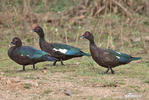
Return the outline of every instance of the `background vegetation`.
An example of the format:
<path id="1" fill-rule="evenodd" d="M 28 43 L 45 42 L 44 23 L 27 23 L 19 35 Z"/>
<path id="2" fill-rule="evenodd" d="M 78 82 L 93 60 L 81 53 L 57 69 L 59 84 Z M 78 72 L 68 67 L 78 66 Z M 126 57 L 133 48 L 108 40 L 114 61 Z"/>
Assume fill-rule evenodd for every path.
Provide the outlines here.
<path id="1" fill-rule="evenodd" d="M 12 77 L 19 77 L 21 82 L 21 87 L 27 89 L 28 93 L 35 90 L 33 83 L 24 83 L 23 84 L 24 80 L 34 81 L 41 85 L 36 89 L 41 89 L 42 93 L 31 92 L 32 96 L 29 98 L 33 98 L 36 100 L 40 98 L 40 96 L 46 99 L 54 92 L 54 99 L 58 94 L 62 95 L 62 98 L 66 99 L 61 93 L 65 89 L 70 90 L 75 95 L 77 99 L 81 99 L 87 96 L 87 99 L 91 100 L 99 97 L 104 99 L 105 94 L 97 95 L 94 94 L 90 96 L 90 94 L 80 94 L 80 87 L 89 87 L 92 91 L 94 87 L 103 91 L 112 91 L 115 87 L 117 91 L 123 90 L 118 94 L 106 92 L 110 94 L 107 96 L 110 100 L 113 98 L 120 98 L 121 96 L 130 92 L 139 94 L 146 98 L 149 91 L 149 80 L 148 76 L 149 64 L 149 9 L 149 0 L 0 0 L 0 52 L 0 73 L 1 81 L 5 81 L 10 79 L 12 85 Z M 66 66 L 51 67 L 49 68 L 47 64 L 42 63 L 37 65 L 40 69 L 36 71 L 27 70 L 29 71 L 21 73 L 16 73 L 16 71 L 21 69 L 20 66 L 10 60 L 7 56 L 8 45 L 13 37 L 16 36 L 20 37 L 25 45 L 30 45 L 39 48 L 38 41 L 38 37 L 35 33 L 31 33 L 30 30 L 37 25 L 40 25 L 44 29 L 47 41 L 51 42 L 55 42 L 66 43 L 80 48 L 85 51 L 89 52 L 88 47 L 88 40 L 80 40 L 79 36 L 86 31 L 90 31 L 94 34 L 96 43 L 99 47 L 110 48 L 130 54 L 134 56 L 141 56 L 143 59 L 140 61 L 129 64 L 124 67 L 120 67 L 116 68 L 116 75 L 103 75 L 100 73 L 106 69 L 100 67 L 89 58 L 84 58 L 86 57 L 71 60 L 66 62 Z M 52 77 L 57 78 L 56 82 L 67 82 L 73 83 L 76 85 L 81 84 L 78 89 L 62 87 L 56 88 L 56 90 L 49 85 L 48 84 L 49 89 L 41 87 L 44 86 L 44 81 L 47 85 L 50 80 L 55 86 L 53 82 Z M 6 85 L 2 85 L 1 89 L 7 88 L 11 92 L 13 91 Z M 11 94 L 7 97 L 15 97 L 18 92 L 16 94 L 8 93 Z M 17 87 L 12 88 L 17 92 Z M 43 69 L 41 68 L 48 67 L 48 70 Z M 22 90 L 20 94 L 24 92 L 26 90 Z M 2 99 L 6 96 L 1 95 Z M 37 75 L 41 72 L 41 76 Z M 48 80 L 47 84 L 45 80 Z M 2 93 L 6 94 L 5 92 Z"/>

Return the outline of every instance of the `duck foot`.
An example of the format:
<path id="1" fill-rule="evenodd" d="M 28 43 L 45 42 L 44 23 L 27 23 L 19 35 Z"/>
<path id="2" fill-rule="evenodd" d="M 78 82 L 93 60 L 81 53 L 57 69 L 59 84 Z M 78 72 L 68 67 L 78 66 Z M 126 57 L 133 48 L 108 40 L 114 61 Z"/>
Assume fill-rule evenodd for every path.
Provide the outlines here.
<path id="1" fill-rule="evenodd" d="M 33 63 L 33 70 L 37 70 L 37 69 Z"/>
<path id="2" fill-rule="evenodd" d="M 112 74 L 115 74 L 114 69 L 113 71 L 111 67 L 110 69 Z"/>
<path id="3" fill-rule="evenodd" d="M 109 68 L 103 73 L 106 74 L 110 71 L 108 70 L 111 70 L 111 74 L 115 74 L 114 70 L 111 68 Z"/>
<path id="4" fill-rule="evenodd" d="M 16 71 L 19 72 L 26 72 L 23 70 L 18 70 L 20 71 Z"/>
<path id="5" fill-rule="evenodd" d="M 109 68 L 103 73 L 106 74 L 107 74 L 109 70 Z"/>
<path id="6" fill-rule="evenodd" d="M 61 60 L 61 65 L 65 66 L 64 65 L 62 59 Z"/>
<path id="7" fill-rule="evenodd" d="M 25 71 L 25 65 L 23 65 L 23 70 L 21 71 Z"/>
<path id="8" fill-rule="evenodd" d="M 57 61 L 54 61 L 53 66 L 55 66 Z"/>

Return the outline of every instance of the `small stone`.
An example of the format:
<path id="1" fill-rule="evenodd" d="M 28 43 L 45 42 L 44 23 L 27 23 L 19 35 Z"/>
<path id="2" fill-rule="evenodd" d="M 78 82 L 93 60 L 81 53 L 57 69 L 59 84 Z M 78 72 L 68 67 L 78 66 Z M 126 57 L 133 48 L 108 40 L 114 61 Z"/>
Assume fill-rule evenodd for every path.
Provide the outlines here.
<path id="1" fill-rule="evenodd" d="M 4 75 L 6 73 L 2 72 L 1 71 L 0 75 Z"/>
<path id="2" fill-rule="evenodd" d="M 72 94 L 66 90 L 64 90 L 64 94 L 68 96 L 72 96 Z"/>
<path id="3" fill-rule="evenodd" d="M 42 74 L 43 72 L 44 74 L 48 72 L 46 70 L 42 70 Z"/>
<path id="4" fill-rule="evenodd" d="M 39 85 L 36 81 L 33 85 L 36 87 L 40 86 Z"/>
<path id="5" fill-rule="evenodd" d="M 6 82 L 7 84 L 11 84 L 12 83 L 10 79 L 9 78 Z"/>

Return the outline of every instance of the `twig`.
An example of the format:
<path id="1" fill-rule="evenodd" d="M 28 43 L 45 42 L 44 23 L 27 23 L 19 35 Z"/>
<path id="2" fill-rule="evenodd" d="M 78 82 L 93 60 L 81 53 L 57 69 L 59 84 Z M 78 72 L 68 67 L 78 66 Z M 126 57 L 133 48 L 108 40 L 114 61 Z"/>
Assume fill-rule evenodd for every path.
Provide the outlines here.
<path id="1" fill-rule="evenodd" d="M 105 5 L 101 7 L 95 14 L 95 16 L 101 12 L 101 11 L 105 9 Z"/>
<path id="2" fill-rule="evenodd" d="M 112 0 L 112 2 L 116 4 L 118 6 L 125 12 L 128 17 L 132 18 L 132 14 L 123 6 L 118 2 L 116 0 Z"/>

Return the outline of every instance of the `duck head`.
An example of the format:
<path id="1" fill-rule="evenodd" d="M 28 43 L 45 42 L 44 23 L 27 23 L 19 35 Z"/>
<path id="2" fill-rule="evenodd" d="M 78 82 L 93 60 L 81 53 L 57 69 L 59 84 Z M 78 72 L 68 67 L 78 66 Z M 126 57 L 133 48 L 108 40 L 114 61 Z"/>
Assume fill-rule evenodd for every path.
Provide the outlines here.
<path id="1" fill-rule="evenodd" d="M 36 32 L 39 36 L 40 38 L 44 38 L 44 34 L 43 30 L 40 26 L 36 26 L 33 30 L 32 28 L 32 32 Z"/>
<path id="2" fill-rule="evenodd" d="M 16 37 L 14 37 L 11 42 L 10 45 L 10 46 L 14 46 L 18 47 L 22 46 L 22 40 L 21 42 L 20 38 Z"/>
<path id="3" fill-rule="evenodd" d="M 94 38 L 92 34 L 88 31 L 87 30 L 84 34 L 83 32 L 83 36 L 82 34 L 80 38 L 85 38 L 89 40 L 90 41 L 94 41 Z"/>

